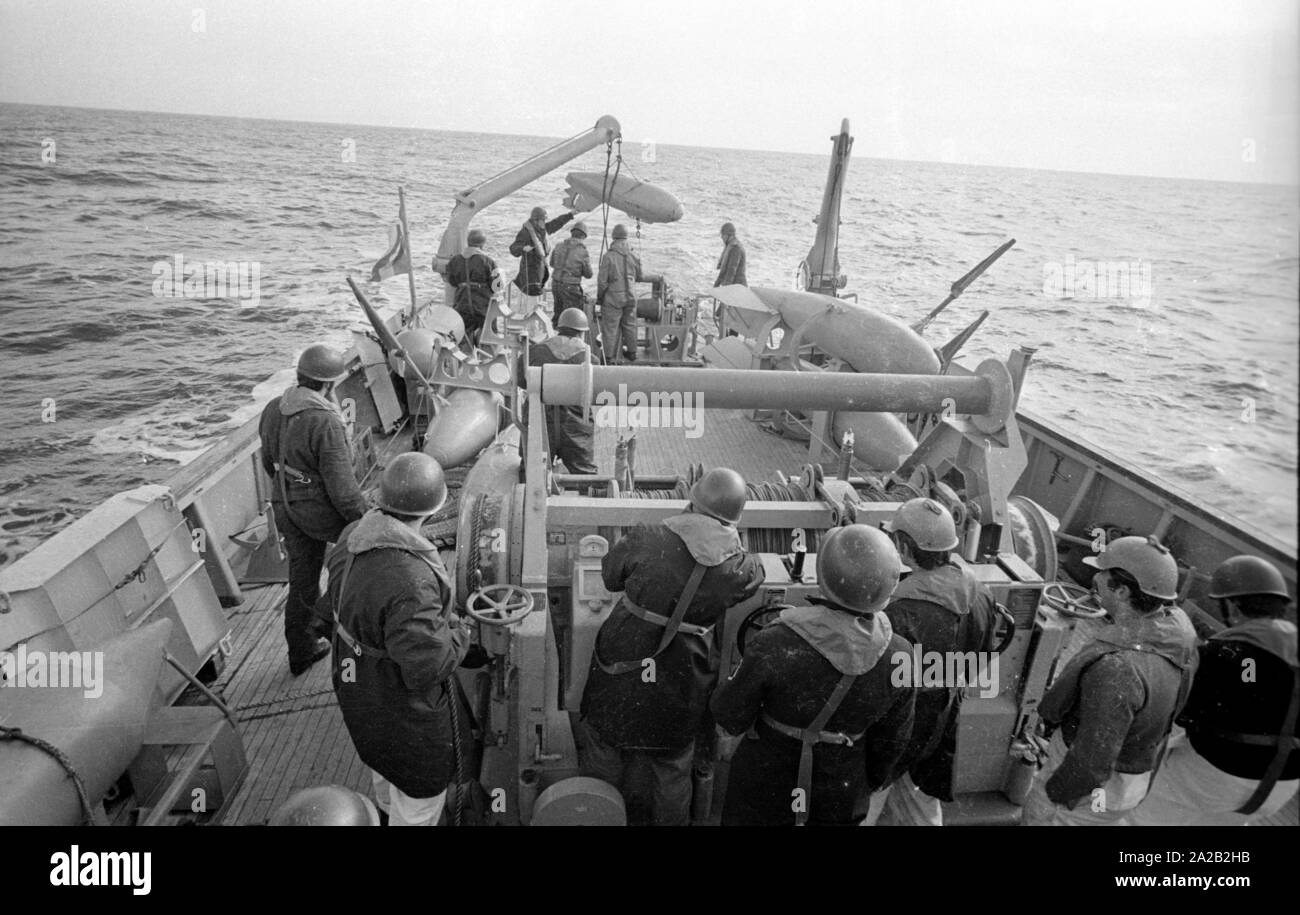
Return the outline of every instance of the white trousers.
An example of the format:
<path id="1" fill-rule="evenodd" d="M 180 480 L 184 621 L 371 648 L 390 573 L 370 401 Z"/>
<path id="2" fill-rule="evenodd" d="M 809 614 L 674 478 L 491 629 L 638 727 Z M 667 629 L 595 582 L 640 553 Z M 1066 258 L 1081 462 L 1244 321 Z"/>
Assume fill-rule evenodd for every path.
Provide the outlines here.
<path id="1" fill-rule="evenodd" d="M 436 825 L 442 813 L 446 798 L 446 790 L 431 798 L 413 798 L 405 794 L 375 771 L 371 770 L 375 797 L 377 806 L 388 815 L 388 826 L 427 826 Z"/>
<path id="2" fill-rule="evenodd" d="M 1151 792 L 1129 817 L 1135 826 L 1241 826 L 1276 813 L 1297 793 L 1300 780 L 1279 781 L 1258 811 L 1248 816 L 1234 812 L 1249 800 L 1259 781 L 1235 776 L 1218 769 L 1196 752 L 1188 742 L 1172 749 L 1157 774 Z"/>
<path id="3" fill-rule="evenodd" d="M 913 781 L 908 773 L 904 773 L 896 782 L 871 794 L 869 812 L 860 825 L 901 826 L 943 826 L 942 801 L 923 792 Z"/>
<path id="4" fill-rule="evenodd" d="M 1063 761 L 1068 751 L 1059 729 L 1050 741 L 1047 763 L 1037 775 L 1022 810 L 1022 826 L 1128 826 L 1132 809 L 1143 799 L 1150 781 L 1150 772 L 1134 774 L 1113 772 L 1107 782 L 1080 800 L 1071 808 L 1056 804 L 1046 794 L 1046 783 Z"/>

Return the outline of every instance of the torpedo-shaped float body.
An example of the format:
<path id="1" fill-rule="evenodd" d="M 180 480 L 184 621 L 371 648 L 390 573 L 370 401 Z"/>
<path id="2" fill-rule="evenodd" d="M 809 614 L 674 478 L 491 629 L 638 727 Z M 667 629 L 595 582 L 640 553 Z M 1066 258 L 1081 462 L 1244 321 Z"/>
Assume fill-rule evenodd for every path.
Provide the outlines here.
<path id="1" fill-rule="evenodd" d="M 459 466 L 475 456 L 494 440 L 498 429 L 499 410 L 505 401 L 499 393 L 467 388 L 461 388 L 450 393 L 427 429 L 423 452 L 435 458 L 444 469 Z"/>
<path id="2" fill-rule="evenodd" d="M 68 654 L 80 667 L 76 685 L 45 685 L 40 688 L 7 688 L 0 709 L 0 725 L 21 729 L 25 734 L 45 740 L 62 752 L 82 780 L 91 805 L 98 803 L 140 751 L 167 645 L 174 627 L 170 620 L 160 619 L 119 635 L 87 652 L 72 651 Z M 83 812 L 77 793 L 63 766 L 44 750 L 20 741 L 0 741 L 0 825 L 76 826 L 82 823 Z M 30 659 L 23 645 L 11 651 L 11 664 L 24 667 L 24 675 L 33 666 L 58 654 L 32 649 Z M 93 678 L 99 679 L 95 691 L 86 688 Z M 70 667 L 65 663 L 59 666 L 65 678 Z M 98 671 L 86 670 L 87 665 L 101 664 Z"/>
<path id="3" fill-rule="evenodd" d="M 569 188 L 564 204 L 580 212 L 590 212 L 605 202 L 611 207 L 645 223 L 665 223 L 681 220 L 684 211 L 681 203 L 670 192 L 627 175 L 608 176 L 603 172 L 571 172 L 565 177 Z"/>
<path id="4" fill-rule="evenodd" d="M 849 370 L 866 373 L 931 375 L 940 373 L 940 360 L 928 342 L 903 322 L 859 303 L 822 294 L 762 287 L 726 286 L 711 290 L 711 294 L 756 330 L 778 315 L 785 334 L 795 337 L 782 344 L 794 348 L 802 344 L 813 344 L 825 352 L 842 360 Z M 872 470 L 891 471 L 898 468 L 905 456 L 913 452 L 918 444 L 900 417 L 886 413 L 836 412 L 833 430 L 837 445 L 848 431 L 854 432 L 854 456 Z"/>

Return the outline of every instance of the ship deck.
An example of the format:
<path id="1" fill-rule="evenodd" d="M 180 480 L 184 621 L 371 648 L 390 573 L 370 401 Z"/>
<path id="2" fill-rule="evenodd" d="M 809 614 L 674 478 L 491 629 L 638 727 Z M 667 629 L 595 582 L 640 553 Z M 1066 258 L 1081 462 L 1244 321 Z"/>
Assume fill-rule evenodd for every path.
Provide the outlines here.
<path id="1" fill-rule="evenodd" d="M 243 783 L 217 820 L 224 825 L 261 825 L 295 790 L 333 783 L 371 794 L 369 772 L 357 756 L 344 724 L 331 684 L 328 658 L 295 679 L 289 672 L 283 634 L 283 610 L 287 584 L 272 584 L 247 593 L 246 603 L 230 612 L 232 653 L 219 678 L 210 686 L 227 702 L 239 723 L 249 767 Z"/>
<path id="2" fill-rule="evenodd" d="M 370 772 L 359 759 L 346 730 L 331 686 L 329 661 L 319 662 L 300 677 L 290 677 L 283 638 L 282 615 L 288 585 L 245 586 L 245 603 L 228 611 L 232 629 L 232 654 L 212 687 L 229 705 L 241 727 L 249 768 L 242 786 L 216 821 L 223 825 L 260 825 L 298 789 L 335 783 L 370 795 Z M 798 472 L 807 460 L 807 445 L 762 430 L 759 424 L 734 411 L 705 410 L 708 435 L 690 439 L 682 428 L 645 428 L 637 432 L 636 472 L 648 475 L 686 474 L 689 465 L 700 462 L 706 467 L 729 465 L 753 482 L 771 479 L 778 467 L 788 474 Z M 618 428 L 597 428 L 595 438 L 597 464 L 601 474 L 612 474 Z M 448 473 L 452 491 L 448 506 L 434 519 L 455 519 L 455 496 L 464 471 Z M 376 440 L 377 451 L 389 456 L 402 445 L 390 437 Z M 437 533 L 451 534 L 455 521 L 434 524 Z M 202 704 L 205 700 L 191 689 L 181 701 Z"/>
<path id="3" fill-rule="evenodd" d="M 371 794 L 369 769 L 358 759 L 332 690 L 328 660 L 319 662 L 299 678 L 290 677 L 282 632 L 282 613 L 288 585 L 273 584 L 259 587 L 245 586 L 245 603 L 228 611 L 232 629 L 232 652 L 212 688 L 227 702 L 239 723 L 249 764 L 244 783 L 214 821 L 223 825 L 257 825 L 263 823 L 297 790 L 333 783 Z M 688 438 L 682 428 L 642 428 L 637 434 L 636 470 L 643 475 L 685 474 L 691 464 L 732 467 L 753 483 L 775 478 L 777 470 L 797 474 L 808 460 L 808 445 L 769 433 L 745 415 L 736 411 L 706 410 L 707 436 Z M 594 440 L 600 474 L 612 474 L 614 445 L 621 430 L 599 427 Z M 448 473 L 452 499 L 433 522 L 436 533 L 450 533 L 458 510 L 455 500 L 464 470 Z M 1294 797 L 1281 811 L 1260 825 L 1296 825 L 1300 820 L 1300 802 Z M 381 453 L 391 453 L 402 445 L 391 438 L 376 442 Z M 181 702 L 203 704 L 206 700 L 191 688 Z"/>

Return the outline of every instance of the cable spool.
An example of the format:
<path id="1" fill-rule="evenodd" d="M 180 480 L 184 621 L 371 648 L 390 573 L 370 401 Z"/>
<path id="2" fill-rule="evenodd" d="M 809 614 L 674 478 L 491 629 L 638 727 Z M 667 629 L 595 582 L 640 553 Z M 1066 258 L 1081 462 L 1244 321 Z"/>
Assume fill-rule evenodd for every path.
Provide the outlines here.
<path id="1" fill-rule="evenodd" d="M 746 483 L 748 501 L 812 501 L 814 496 L 802 482 L 763 481 L 756 483 Z M 793 529 L 749 528 L 745 533 L 748 551 L 783 554 L 792 552 L 793 538 Z M 686 479 L 680 479 L 674 487 L 667 489 L 638 490 L 622 495 L 629 498 L 689 500 L 691 487 L 704 473 L 701 465 L 697 464 L 690 468 Z M 819 537 L 819 531 L 805 531 L 805 547 L 810 552 L 815 552 Z"/>
<path id="2" fill-rule="evenodd" d="M 503 583 L 510 581 L 510 558 L 508 549 L 511 530 L 509 495 L 501 493 L 484 493 L 476 497 L 470 507 L 468 541 L 457 541 L 457 595 L 461 600 L 484 585 Z"/>

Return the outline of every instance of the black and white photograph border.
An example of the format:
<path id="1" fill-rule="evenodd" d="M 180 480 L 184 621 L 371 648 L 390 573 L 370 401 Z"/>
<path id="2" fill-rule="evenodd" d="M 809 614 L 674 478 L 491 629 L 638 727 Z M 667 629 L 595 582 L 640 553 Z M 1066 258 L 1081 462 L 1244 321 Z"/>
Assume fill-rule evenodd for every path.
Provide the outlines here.
<path id="1" fill-rule="evenodd" d="M 908 2 L 500 3 L 0 0 L 0 593 L 0 825 L 562 825 L 1297 826 L 1296 527 L 1300 341 L 1300 9 L 1292 2 Z M 1245 845 L 1162 845 L 1112 832 L 1099 872 L 1146 886 L 1216 887 L 1251 878 Z M 150 861 L 59 841 L 48 884 L 150 888 Z"/>

